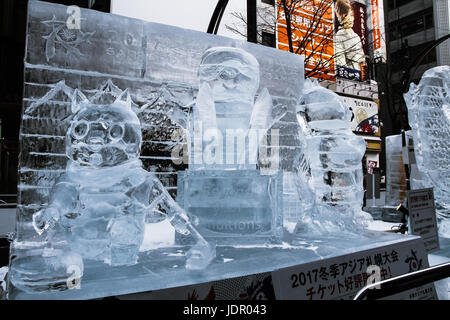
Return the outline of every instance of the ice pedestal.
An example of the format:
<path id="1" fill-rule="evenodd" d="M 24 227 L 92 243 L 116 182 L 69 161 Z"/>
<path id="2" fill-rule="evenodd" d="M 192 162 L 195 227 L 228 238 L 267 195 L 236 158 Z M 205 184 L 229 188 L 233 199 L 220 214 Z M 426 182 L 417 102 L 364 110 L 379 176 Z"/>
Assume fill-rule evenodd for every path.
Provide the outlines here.
<path id="1" fill-rule="evenodd" d="M 420 237 L 373 231 L 367 231 L 359 235 L 354 235 L 331 234 L 319 237 L 304 236 L 286 237 L 281 244 L 226 246 L 220 246 L 216 248 L 217 255 L 206 270 L 198 271 L 191 271 L 184 268 L 186 252 L 190 246 L 172 246 L 140 253 L 138 263 L 134 266 L 110 268 L 106 273 L 101 262 L 90 260 L 86 260 L 83 278 L 78 289 L 73 289 L 62 292 L 53 292 L 45 291 L 29 294 L 19 290 L 10 290 L 9 299 L 89 299 L 163 289 L 237 277 L 259 273 L 269 272 L 282 268 L 310 262 L 373 248 L 400 244 Z"/>
<path id="2" fill-rule="evenodd" d="M 242 245 L 261 244 L 280 241 L 282 233 L 282 172 L 278 170 L 276 174 L 267 175 L 261 174 L 261 170 L 186 170 L 178 173 L 178 191 L 177 202 L 188 212 L 198 218 L 199 223 L 196 227 L 205 239 L 219 244 Z"/>

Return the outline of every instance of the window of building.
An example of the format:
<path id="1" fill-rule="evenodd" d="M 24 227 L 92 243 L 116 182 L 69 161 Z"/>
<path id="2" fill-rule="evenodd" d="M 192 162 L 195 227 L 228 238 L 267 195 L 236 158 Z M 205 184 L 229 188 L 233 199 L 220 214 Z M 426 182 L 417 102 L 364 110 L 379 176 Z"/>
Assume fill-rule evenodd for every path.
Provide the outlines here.
<path id="1" fill-rule="evenodd" d="M 411 61 L 416 58 L 416 56 L 420 54 L 435 41 L 431 41 L 415 46 L 410 46 L 404 45 L 400 50 L 393 52 L 390 56 L 392 71 L 395 72 L 406 69 Z M 435 63 L 437 60 L 436 54 L 436 50 L 432 50 L 426 54 L 422 59 L 421 64 L 425 65 L 426 64 Z"/>
<path id="2" fill-rule="evenodd" d="M 402 6 L 411 2 L 411 0 L 389 0 L 388 3 L 388 8 L 390 9 L 394 9 Z"/>
<path id="3" fill-rule="evenodd" d="M 262 45 L 268 46 L 271 47 L 275 47 L 275 35 L 272 33 L 264 31 L 262 31 Z"/>
<path id="4" fill-rule="evenodd" d="M 262 3 L 264 3 L 274 6 L 275 5 L 275 1 L 273 0 L 261 0 Z"/>
<path id="5" fill-rule="evenodd" d="M 432 8 L 429 8 L 413 14 L 398 20 L 394 21 L 389 24 L 389 30 L 390 40 L 394 40 L 402 38 L 412 34 L 427 30 L 434 27 L 433 15 Z"/>

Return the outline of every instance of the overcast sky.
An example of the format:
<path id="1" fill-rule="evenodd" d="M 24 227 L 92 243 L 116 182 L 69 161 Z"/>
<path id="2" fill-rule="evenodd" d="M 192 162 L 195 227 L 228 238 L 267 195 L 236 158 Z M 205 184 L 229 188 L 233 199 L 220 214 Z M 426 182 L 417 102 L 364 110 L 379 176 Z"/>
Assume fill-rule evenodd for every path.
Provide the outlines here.
<path id="1" fill-rule="evenodd" d="M 112 0 L 111 5 L 111 12 L 115 14 L 131 17 L 148 21 L 172 25 L 204 32 L 206 32 L 212 15 L 218 0 Z M 242 38 L 225 29 L 225 25 L 233 22 L 230 12 L 245 12 L 246 1 L 242 0 L 230 0 L 221 22 L 218 34 L 235 38 Z"/>

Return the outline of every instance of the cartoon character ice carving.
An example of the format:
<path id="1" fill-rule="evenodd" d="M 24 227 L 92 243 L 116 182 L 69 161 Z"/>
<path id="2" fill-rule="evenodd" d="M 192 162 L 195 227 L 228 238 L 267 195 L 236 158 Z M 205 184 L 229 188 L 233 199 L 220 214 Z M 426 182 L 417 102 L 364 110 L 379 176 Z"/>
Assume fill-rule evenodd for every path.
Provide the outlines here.
<path id="1" fill-rule="evenodd" d="M 215 255 L 214 251 L 194 228 L 185 212 L 171 197 L 156 176 L 143 169 L 139 157 L 142 139 L 139 119 L 131 108 L 131 99 L 126 89 L 113 104 L 105 105 L 92 105 L 79 90 L 75 90 L 72 108 L 74 115 L 66 136 L 66 154 L 69 159 L 65 173 L 54 183 L 49 206 L 33 215 L 33 226 L 40 235 L 46 232 L 49 238 L 58 230 L 62 231 L 72 250 L 87 259 L 99 260 L 113 266 L 131 265 L 137 263 L 139 249 L 143 240 L 145 223 L 151 223 L 169 219 L 177 232 L 195 237 L 196 243 L 186 254 L 187 260 L 186 265 L 187 269 L 201 269 L 207 266 Z"/>

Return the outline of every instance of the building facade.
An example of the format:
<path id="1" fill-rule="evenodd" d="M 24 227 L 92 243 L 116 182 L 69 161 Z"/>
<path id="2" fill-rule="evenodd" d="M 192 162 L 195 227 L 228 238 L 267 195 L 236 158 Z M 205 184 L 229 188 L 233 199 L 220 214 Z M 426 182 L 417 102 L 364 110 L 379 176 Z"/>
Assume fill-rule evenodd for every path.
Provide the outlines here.
<path id="1" fill-rule="evenodd" d="M 400 133 L 401 129 L 409 129 L 405 102 L 402 95 L 408 91 L 410 82 L 417 83 L 425 71 L 437 65 L 450 65 L 450 40 L 446 40 L 435 48 L 433 46 L 436 40 L 450 34 L 450 0 L 416 0 L 410 1 L 398 0 L 385 1 L 386 7 L 385 11 L 387 27 L 388 72 L 388 105 L 390 117 L 386 123 L 385 129 L 389 135 Z"/>
<path id="2" fill-rule="evenodd" d="M 366 141 L 367 149 L 363 164 L 365 169 L 369 172 L 376 168 L 380 168 L 380 156 L 382 149 L 380 110 L 380 99 L 377 70 L 379 66 L 386 63 L 386 50 L 383 0 L 354 0 L 336 1 L 328 0 L 317 2 L 305 0 L 294 1 L 296 6 L 293 14 L 289 17 L 292 37 L 301 40 L 296 42 L 305 49 L 300 50 L 292 43 L 294 51 L 304 55 L 306 60 L 305 67 L 306 77 L 317 78 L 323 86 L 334 91 L 341 96 L 353 112 L 352 127 L 355 133 L 362 136 Z M 261 1 L 258 5 L 261 11 L 267 10 L 267 6 L 272 6 L 277 20 L 276 26 L 272 36 L 275 40 L 275 45 L 278 49 L 291 51 L 289 46 L 287 34 L 287 20 L 283 10 L 283 3 L 279 1 Z M 259 30 L 258 34 L 263 35 L 271 30 Z M 264 28 L 265 23 L 258 22 L 258 29 Z M 347 8 L 343 13 L 342 7 Z"/>

